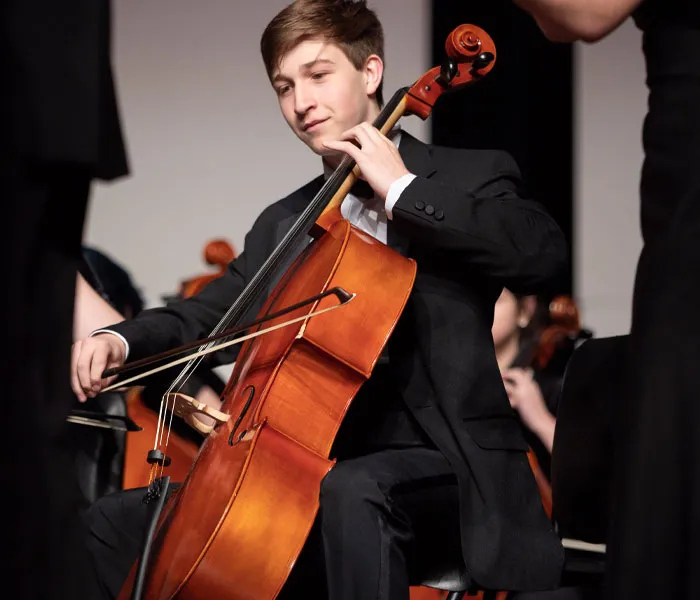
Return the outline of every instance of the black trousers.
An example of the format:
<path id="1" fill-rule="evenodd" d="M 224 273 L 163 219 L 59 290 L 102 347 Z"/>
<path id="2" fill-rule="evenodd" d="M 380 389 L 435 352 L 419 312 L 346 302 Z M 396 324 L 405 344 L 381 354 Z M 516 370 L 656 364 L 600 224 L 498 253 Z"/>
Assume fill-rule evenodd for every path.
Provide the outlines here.
<path id="1" fill-rule="evenodd" d="M 73 463 L 62 440 L 72 426 L 64 423 L 73 399 L 69 381 L 69 371 L 76 270 L 81 248 L 82 231 L 90 179 L 86 170 L 78 167 L 50 167 L 35 165 L 8 157 L 0 152 L 0 193 L 2 210 L 0 248 L 5 276 L 5 290 L 0 296 L 0 339 L 4 349 L 0 369 L 0 381 L 3 391 L 3 425 L 0 434 L 0 484 L 5 504 L 12 509 L 0 526 L 0 563 L 4 579 L 18 581 L 11 596 L 18 599 L 85 598 L 80 574 L 87 560 L 79 527 L 79 495 Z"/>
<path id="2" fill-rule="evenodd" d="M 461 558 L 457 481 L 449 465 L 439 451 L 425 446 L 399 449 L 390 449 L 338 462 L 321 483 L 320 510 L 309 539 L 280 596 L 286 600 L 292 598 L 343 600 L 408 600 L 410 580 L 422 570 L 421 565 L 443 553 Z M 89 528 L 88 543 L 93 559 L 93 568 L 90 574 L 100 591 L 98 599 L 115 598 L 140 552 L 149 510 L 142 502 L 143 489 L 114 493 L 96 502 L 86 515 Z"/>

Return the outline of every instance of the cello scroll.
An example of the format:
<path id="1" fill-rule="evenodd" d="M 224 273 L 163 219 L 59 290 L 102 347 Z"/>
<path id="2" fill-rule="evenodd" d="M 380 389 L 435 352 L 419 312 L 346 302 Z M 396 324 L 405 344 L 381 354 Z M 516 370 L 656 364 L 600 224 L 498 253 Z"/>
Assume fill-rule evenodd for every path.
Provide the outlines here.
<path id="1" fill-rule="evenodd" d="M 473 25 L 464 24 L 453 30 L 448 37 L 445 46 L 447 57 L 441 66 L 435 67 L 423 75 L 408 91 L 406 97 L 405 113 L 415 115 L 424 120 L 429 116 L 436 101 L 445 91 L 454 91 L 481 79 L 492 70 L 495 64 L 496 54 L 495 44 L 489 35 L 482 29 Z"/>

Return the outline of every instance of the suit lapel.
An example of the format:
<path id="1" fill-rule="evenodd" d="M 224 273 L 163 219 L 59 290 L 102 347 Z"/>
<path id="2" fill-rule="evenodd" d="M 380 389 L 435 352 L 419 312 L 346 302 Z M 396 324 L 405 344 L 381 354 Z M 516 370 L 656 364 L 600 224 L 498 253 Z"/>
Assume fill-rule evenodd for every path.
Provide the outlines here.
<path id="1" fill-rule="evenodd" d="M 283 238 L 323 186 L 324 180 L 323 176 L 319 176 L 293 193 L 284 200 L 283 203 L 287 209 L 288 214 L 276 224 L 273 243 L 275 248 L 281 242 Z"/>
<path id="2" fill-rule="evenodd" d="M 420 141 L 406 132 L 402 131 L 399 147 L 399 152 L 408 171 L 418 176 L 427 178 L 432 176 L 437 170 L 433 160 L 429 146 Z"/>
<path id="3" fill-rule="evenodd" d="M 324 179 L 320 176 L 289 196 L 286 203 L 289 208 L 289 214 L 276 223 L 273 239 L 273 244 L 270 254 L 281 242 L 305 209 L 311 202 L 323 185 Z M 275 275 L 271 280 L 268 289 L 268 295 L 270 294 L 284 273 L 286 272 L 293 262 L 311 241 L 311 237 L 307 235 L 301 238 L 297 245 L 286 260 L 281 264 Z"/>

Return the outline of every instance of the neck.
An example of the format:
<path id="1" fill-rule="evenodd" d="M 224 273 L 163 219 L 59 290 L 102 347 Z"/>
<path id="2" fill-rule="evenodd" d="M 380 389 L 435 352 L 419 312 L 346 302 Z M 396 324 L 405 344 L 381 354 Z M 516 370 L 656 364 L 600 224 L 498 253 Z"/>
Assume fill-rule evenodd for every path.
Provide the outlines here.
<path id="1" fill-rule="evenodd" d="M 381 110 L 376 102 L 377 101 L 372 101 L 368 109 L 368 114 L 365 120 L 373 124 L 381 112 Z"/>
<path id="2" fill-rule="evenodd" d="M 508 370 L 517 356 L 519 351 L 519 340 L 518 336 L 513 336 L 501 344 L 496 350 L 496 356 L 499 368 L 501 372 Z"/>
<path id="3" fill-rule="evenodd" d="M 341 155 L 325 156 L 322 157 L 322 161 L 324 168 L 324 172 L 327 168 L 331 171 L 335 170 L 343 157 L 342 153 Z"/>

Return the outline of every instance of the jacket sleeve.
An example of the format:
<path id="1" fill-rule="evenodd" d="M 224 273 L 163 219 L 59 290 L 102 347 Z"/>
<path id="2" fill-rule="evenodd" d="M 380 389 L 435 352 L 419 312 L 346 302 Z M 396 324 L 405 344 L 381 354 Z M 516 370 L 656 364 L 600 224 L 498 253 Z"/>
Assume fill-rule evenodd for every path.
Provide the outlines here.
<path id="1" fill-rule="evenodd" d="M 500 280 L 512 290 L 526 292 L 555 276 L 565 266 L 568 249 L 563 233 L 555 221 L 539 203 L 522 197 L 520 173 L 513 159 L 505 152 L 493 152 L 491 162 L 469 186 L 460 186 L 455 177 L 449 184 L 437 179 L 416 177 L 404 190 L 392 209 L 393 223 L 399 233 L 412 240 L 418 241 L 425 247 L 439 251 L 448 259 L 477 269 L 487 277 Z"/>
<path id="2" fill-rule="evenodd" d="M 265 244 L 266 227 L 258 221 L 246 236 L 244 250 L 239 256 L 230 263 L 226 272 L 223 276 L 210 282 L 198 295 L 165 306 L 146 310 L 131 319 L 106 328 L 123 336 L 129 344 L 128 362 L 167 350 L 208 336 L 242 292 L 255 273 L 255 265 L 251 265 L 249 248 L 256 245 Z M 228 354 L 232 353 L 224 350 Z"/>

